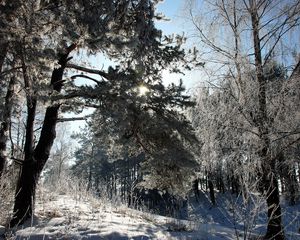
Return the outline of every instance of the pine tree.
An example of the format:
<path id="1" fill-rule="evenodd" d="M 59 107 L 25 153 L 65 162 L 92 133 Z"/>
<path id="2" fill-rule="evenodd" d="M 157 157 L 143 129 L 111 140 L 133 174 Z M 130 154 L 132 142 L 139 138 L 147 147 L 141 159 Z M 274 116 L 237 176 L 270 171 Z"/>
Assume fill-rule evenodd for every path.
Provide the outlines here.
<path id="1" fill-rule="evenodd" d="M 102 110 L 101 114 L 115 109 L 119 115 L 111 119 L 118 119 L 124 113 L 128 114 L 130 121 L 124 121 L 127 125 L 130 135 L 137 120 L 135 111 L 145 107 L 139 102 L 139 109 L 135 107 L 137 97 L 133 90 L 143 84 L 157 86 L 161 89 L 162 84 L 154 84 L 161 81 L 160 71 L 172 63 L 172 70 L 177 71 L 179 65 L 185 65 L 184 58 L 184 53 L 180 48 L 183 39 L 177 36 L 173 43 L 171 38 L 163 38 L 162 33 L 154 27 L 155 11 L 155 5 L 158 1 L 141 0 L 121 1 L 51 1 L 30 1 L 18 2 L 18 6 L 11 11 L 10 16 L 15 20 L 12 25 L 8 24 L 12 42 L 17 46 L 15 55 L 20 65 L 22 79 L 27 102 L 26 133 L 24 151 L 24 159 L 19 180 L 17 185 L 14 209 L 14 215 L 11 221 L 11 226 L 21 223 L 32 216 L 36 184 L 47 161 L 56 135 L 55 131 L 60 109 L 66 110 L 86 106 L 93 106 Z M 180 91 L 175 87 L 171 87 L 158 96 L 151 98 L 153 109 L 147 108 L 146 118 L 151 119 L 151 110 L 160 113 L 160 119 L 169 118 L 175 122 L 179 130 L 179 120 L 174 112 L 166 109 L 170 106 L 179 106 L 188 101 L 186 97 L 181 96 Z M 93 70 L 71 63 L 71 54 L 82 46 L 89 54 L 102 53 L 118 62 L 118 66 L 110 67 L 106 70 Z M 47 104 L 40 135 L 35 146 L 34 137 L 34 131 L 37 105 L 43 101 Z M 94 79 L 84 74 L 76 75 L 65 79 L 66 69 L 74 69 L 98 75 L 98 79 Z M 71 83 L 78 77 L 85 78 L 93 81 L 96 85 L 79 87 Z M 165 99 L 169 103 L 161 106 L 160 99 Z M 3 6 L 11 6 L 5 2 Z"/>

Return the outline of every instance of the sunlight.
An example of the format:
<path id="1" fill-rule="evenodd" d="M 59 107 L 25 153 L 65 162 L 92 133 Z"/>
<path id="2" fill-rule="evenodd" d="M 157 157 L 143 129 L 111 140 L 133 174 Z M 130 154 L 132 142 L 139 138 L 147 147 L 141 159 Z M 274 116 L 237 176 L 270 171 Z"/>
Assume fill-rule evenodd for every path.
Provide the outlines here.
<path id="1" fill-rule="evenodd" d="M 142 85 L 138 86 L 138 95 L 141 96 L 145 96 L 149 91 L 149 90 L 145 85 Z"/>

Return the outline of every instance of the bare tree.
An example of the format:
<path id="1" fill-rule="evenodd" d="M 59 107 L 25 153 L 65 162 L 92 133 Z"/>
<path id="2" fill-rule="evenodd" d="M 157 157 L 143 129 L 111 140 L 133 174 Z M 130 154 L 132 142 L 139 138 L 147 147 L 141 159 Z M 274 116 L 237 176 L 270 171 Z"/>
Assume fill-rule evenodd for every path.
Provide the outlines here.
<path id="1" fill-rule="evenodd" d="M 279 91 L 277 95 L 270 95 L 271 84 L 265 70 L 272 60 L 280 61 L 279 56 L 289 52 L 288 62 L 292 61 L 292 52 L 287 49 L 284 53 L 279 47 L 284 46 L 284 42 L 293 40 L 293 31 L 299 27 L 300 21 L 299 11 L 300 7 L 300 1 L 241 0 L 237 1 L 216 0 L 214 1 L 203 1 L 207 4 L 202 6 L 203 11 L 207 10 L 206 15 L 197 15 L 194 8 L 190 8 L 190 19 L 195 27 L 195 35 L 207 50 L 209 56 L 208 63 L 214 65 L 215 72 L 219 73 L 215 81 L 220 89 L 224 88 L 222 81 L 231 83 L 226 86 L 231 96 L 231 100 L 236 106 L 234 112 L 240 116 L 239 120 L 240 124 L 235 124 L 234 128 L 252 134 L 251 140 L 256 146 L 256 154 L 259 155 L 261 183 L 264 190 L 268 207 L 268 223 L 266 239 L 284 239 L 281 217 L 281 211 L 279 195 L 277 163 L 280 155 L 277 151 L 279 147 L 279 153 L 299 141 L 299 131 L 290 124 L 285 130 L 295 138 L 287 138 L 285 143 L 274 149 L 276 134 L 276 124 L 283 126 L 280 122 L 284 115 L 291 117 L 296 112 L 298 108 L 293 109 L 290 114 L 284 111 L 291 102 L 286 96 L 293 90 L 285 84 L 278 87 Z M 203 16 L 207 17 L 211 21 L 209 26 Z M 292 85 L 293 80 L 289 78 L 287 82 Z M 229 124 L 227 120 L 224 125 L 228 128 Z M 293 72 L 291 78 L 297 69 L 297 64 Z M 285 81 L 282 75 L 280 81 Z M 204 24 L 208 25 L 206 29 Z"/>

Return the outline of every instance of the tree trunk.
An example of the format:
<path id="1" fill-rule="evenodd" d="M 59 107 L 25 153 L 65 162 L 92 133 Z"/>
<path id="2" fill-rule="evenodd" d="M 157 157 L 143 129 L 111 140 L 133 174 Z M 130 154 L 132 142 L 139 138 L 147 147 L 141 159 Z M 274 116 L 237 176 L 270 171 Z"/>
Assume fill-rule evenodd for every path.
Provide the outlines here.
<path id="1" fill-rule="evenodd" d="M 268 176 L 264 181 L 265 188 L 269 188 L 266 191 L 266 197 L 268 209 L 268 220 L 267 231 L 265 237 L 265 239 L 272 239 L 281 240 L 285 239 L 282 224 L 281 214 L 282 215 L 281 211 L 279 193 L 278 183 L 274 176 L 272 177 Z M 269 173 L 269 175 L 273 175 L 273 173 Z"/>
<path id="2" fill-rule="evenodd" d="M 213 206 L 217 205 L 216 204 L 215 198 L 214 187 L 213 182 L 210 178 L 209 176 L 208 178 L 208 185 L 210 194 L 210 198 Z"/>
<path id="3" fill-rule="evenodd" d="M 35 115 L 35 109 L 30 108 L 36 105 L 36 101 L 35 104 L 29 104 L 28 118 L 26 130 L 25 155 L 24 163 L 22 167 L 21 174 L 17 186 L 14 205 L 14 215 L 10 223 L 10 227 L 20 224 L 32 216 L 33 212 L 35 192 L 37 182 L 44 167 L 49 157 L 50 153 L 56 134 L 55 130 L 58 117 L 59 105 L 49 106 L 46 111 L 40 137 L 36 148 L 32 152 L 33 136 L 33 126 Z M 74 44 L 67 48 L 66 53 L 62 55 L 58 62 L 61 66 L 58 68 L 53 70 L 51 80 L 51 85 L 55 91 L 60 92 L 63 85 L 62 77 L 66 64 L 70 58 L 68 58 L 69 53 L 77 46 Z"/>
<path id="4" fill-rule="evenodd" d="M 14 87 L 16 82 L 14 76 L 12 76 L 9 82 L 5 99 L 3 114 L 3 120 L 0 127 L 0 178 L 2 174 L 5 167 L 6 162 L 7 158 L 6 153 L 7 146 L 8 134 L 11 122 L 12 106 L 13 108 L 12 101 L 14 94 Z"/>
<path id="5" fill-rule="evenodd" d="M 32 186 L 35 181 L 36 163 L 33 159 L 33 152 L 34 124 L 36 112 L 36 99 L 28 97 L 27 108 L 26 133 L 24 151 L 25 155 L 19 178 L 17 183 L 14 207 L 14 215 L 11 221 L 10 225 L 14 226 L 21 223 L 32 216 L 33 205 L 35 193 L 35 188 Z"/>
<path id="6" fill-rule="evenodd" d="M 266 94 L 266 82 L 263 73 L 262 57 L 259 33 L 260 24 L 256 0 L 250 0 L 250 6 L 249 10 L 251 15 L 252 30 L 255 60 L 256 76 L 258 83 L 258 104 L 257 125 L 259 132 L 259 136 L 261 144 L 261 150 L 258 152 L 262 163 L 263 187 L 265 191 L 268 210 L 268 221 L 267 232 L 265 236 L 266 239 L 274 239 L 279 240 L 284 239 L 284 235 L 281 218 L 281 214 L 280 199 L 277 178 L 276 180 L 275 159 L 272 160 L 269 135 L 269 124 L 270 122 L 267 115 Z"/>
<path id="7" fill-rule="evenodd" d="M 3 113 L 3 119 L 0 128 L 0 178 L 2 174 L 5 167 L 6 161 L 6 153 L 8 134 L 10 124 L 11 120 L 11 116 L 12 106 L 11 102 L 13 97 L 14 91 L 15 80 L 14 76 L 12 76 L 9 82 L 5 99 L 4 109 L 2 115 Z M 8 43 L 3 43 L 5 44 L 0 44 L 0 74 L 2 73 L 2 69 L 7 52 L 8 47 Z M 2 77 L 0 75 L 0 81 L 3 81 Z"/>
<path id="8" fill-rule="evenodd" d="M 193 182 L 193 184 L 192 184 L 195 197 L 196 201 L 200 200 L 199 199 L 200 194 L 199 185 L 199 178 L 196 178 Z"/>
<path id="9" fill-rule="evenodd" d="M 2 72 L 2 68 L 4 64 L 5 59 L 7 54 L 8 46 L 8 42 L 0 44 L 0 72 Z"/>
<path id="10" fill-rule="evenodd" d="M 278 157 L 279 169 L 281 180 L 281 184 L 282 192 L 284 192 L 284 195 L 288 198 L 290 206 L 291 205 L 295 205 L 297 201 L 297 197 L 299 193 L 298 181 L 297 178 L 296 169 L 296 165 L 289 162 L 287 160 L 283 152 L 281 153 L 280 153 Z"/>
<path id="11" fill-rule="evenodd" d="M 235 176 L 232 176 L 231 179 L 231 184 L 232 190 L 231 188 L 231 193 L 234 194 L 238 195 L 240 190 L 239 188 L 239 184 L 238 181 Z"/>
<path id="12" fill-rule="evenodd" d="M 91 162 L 88 168 L 88 182 L 86 190 L 87 192 L 91 190 L 92 186 L 92 169 Z"/>
<path id="13" fill-rule="evenodd" d="M 296 175 L 296 171 L 295 166 L 291 166 L 290 174 L 288 176 L 290 184 L 290 197 L 289 202 L 291 206 L 296 205 L 298 199 L 299 191 L 298 183 Z"/>

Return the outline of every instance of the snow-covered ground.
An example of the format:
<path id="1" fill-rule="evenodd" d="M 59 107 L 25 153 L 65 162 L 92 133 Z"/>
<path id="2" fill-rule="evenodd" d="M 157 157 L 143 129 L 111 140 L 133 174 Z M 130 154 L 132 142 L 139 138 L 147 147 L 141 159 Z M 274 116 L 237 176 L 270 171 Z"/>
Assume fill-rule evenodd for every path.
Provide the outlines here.
<path id="1" fill-rule="evenodd" d="M 225 194 L 217 193 L 216 198 L 216 206 L 212 207 L 208 196 L 201 191 L 198 202 L 194 199 L 190 199 L 189 204 L 190 208 L 189 213 L 189 219 L 210 225 L 222 226 L 226 229 L 232 229 L 235 233 L 232 239 L 260 239 L 266 231 L 267 223 L 266 205 L 264 199 L 254 195 L 248 196 L 248 203 L 246 203 L 242 200 L 243 196 L 238 196 L 227 193 Z M 285 235 L 289 240 L 300 240 L 300 204 L 293 206 L 289 206 L 283 198 L 281 201 L 283 217 L 282 218 L 284 227 Z M 207 239 L 213 239 L 212 237 Z"/>
<path id="2" fill-rule="evenodd" d="M 83 195 L 57 194 L 47 191 L 39 191 L 36 204 L 35 217 L 10 233 L 6 233 L 6 239 L 29 239 L 34 240 L 45 239 L 134 239 L 138 240 L 153 239 L 205 239 L 209 240 L 230 239 L 251 239 L 255 239 L 265 231 L 265 225 L 259 223 L 265 221 L 263 214 L 257 218 L 251 219 L 251 214 L 248 213 L 247 218 L 243 219 L 239 210 L 233 209 L 231 211 L 227 209 L 230 204 L 237 204 L 237 202 L 230 202 L 228 197 L 218 197 L 217 207 L 212 207 L 209 201 L 203 193 L 198 204 L 193 198 L 189 207 L 191 220 L 181 220 L 152 214 L 130 209 L 124 206 L 115 207 L 107 202 L 96 199 L 89 195 Z M 285 221 L 291 223 L 286 230 L 291 239 L 300 239 L 300 234 L 296 234 L 295 228 L 300 225 L 299 213 L 296 207 L 293 209 L 289 209 L 290 213 Z M 252 224 L 255 220 L 255 226 L 248 224 Z M 244 226 L 249 226 L 249 228 L 244 228 Z M 252 231 L 245 232 L 250 230 L 250 226 Z"/>

